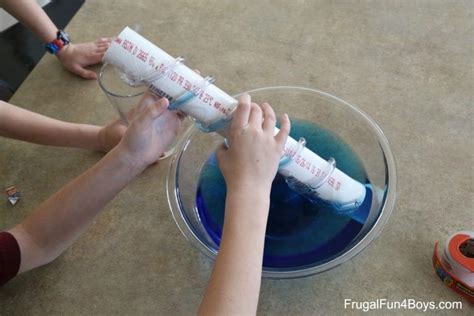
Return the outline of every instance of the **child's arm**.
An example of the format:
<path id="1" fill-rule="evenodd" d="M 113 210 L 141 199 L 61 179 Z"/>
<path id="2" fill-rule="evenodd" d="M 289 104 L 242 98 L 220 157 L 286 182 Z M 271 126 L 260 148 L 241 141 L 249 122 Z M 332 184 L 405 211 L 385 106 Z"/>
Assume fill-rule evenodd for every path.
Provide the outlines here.
<path id="1" fill-rule="evenodd" d="M 52 41 L 56 38 L 56 33 L 58 29 L 45 12 L 35 0 L 0 0 L 0 6 L 3 8 L 33 32 L 45 43 Z"/>
<path id="2" fill-rule="evenodd" d="M 176 113 L 167 111 L 168 101 L 162 98 L 159 102 L 143 102 L 139 105 L 134 119 L 120 143 L 99 162 L 83 174 L 71 182 L 44 202 L 21 223 L 9 231 L 14 236 L 18 243 L 21 255 L 20 273 L 31 269 L 49 262 L 58 256 L 78 238 L 87 228 L 94 218 L 107 203 L 150 164 L 156 162 L 171 142 L 182 120 Z"/>
<path id="3" fill-rule="evenodd" d="M 86 66 L 93 65 L 101 62 L 104 52 L 109 47 L 111 39 L 106 38 L 102 38 L 94 42 L 74 44 L 69 44 L 59 51 L 56 55 L 65 68 L 71 72 L 86 79 L 93 79 L 97 78 L 95 71 L 85 69 Z M 58 29 L 45 12 L 38 4 L 35 0 L 0 0 L 0 6 L 17 19 L 39 37 L 44 43 L 48 43 L 56 39 L 56 33 Z"/>
<path id="4" fill-rule="evenodd" d="M 290 123 L 287 115 L 282 116 L 280 132 L 274 137 L 275 115 L 271 107 L 264 103 L 261 109 L 257 104 L 251 103 L 249 95 L 244 95 L 241 99 L 231 125 L 229 140 L 231 144 L 229 150 L 222 146 L 217 153 L 219 165 L 226 181 L 227 191 L 225 217 L 223 232 L 220 248 L 211 277 L 209 284 L 199 310 L 199 315 L 226 315 L 233 314 L 246 315 L 255 314 L 257 309 L 260 286 L 265 232 L 268 215 L 271 184 L 276 174 L 279 162 L 283 154 L 283 150 L 290 128 Z"/>
<path id="5" fill-rule="evenodd" d="M 12 138 L 29 142 L 45 145 L 81 148 L 106 152 L 113 148 L 120 140 L 126 129 L 127 128 L 118 121 L 113 122 L 105 127 L 82 124 L 70 123 L 54 119 L 26 110 L 3 101 L 0 101 L 0 136 Z"/>

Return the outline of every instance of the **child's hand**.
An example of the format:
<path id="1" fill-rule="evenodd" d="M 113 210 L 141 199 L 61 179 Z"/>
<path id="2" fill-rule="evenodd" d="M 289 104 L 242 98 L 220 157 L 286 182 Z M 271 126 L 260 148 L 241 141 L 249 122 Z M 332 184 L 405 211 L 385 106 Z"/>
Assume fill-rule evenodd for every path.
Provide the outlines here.
<path id="1" fill-rule="evenodd" d="M 100 128 L 98 135 L 98 150 L 105 153 L 109 151 L 115 147 L 119 143 L 126 131 L 127 127 L 120 118 L 110 123 L 104 127 Z"/>
<path id="2" fill-rule="evenodd" d="M 74 44 L 72 43 L 66 46 L 58 52 L 57 57 L 64 67 L 71 72 L 85 79 L 96 79 L 97 75 L 94 71 L 86 69 L 85 67 L 101 63 L 104 54 L 111 44 L 111 38 L 102 38 L 94 42 L 82 43 Z"/>
<path id="3" fill-rule="evenodd" d="M 118 118 L 111 122 L 105 126 L 101 127 L 98 133 L 98 141 L 97 150 L 105 153 L 113 149 L 121 140 L 127 130 L 127 126 L 122 119 L 123 118 Z M 135 113 L 137 109 L 138 105 L 133 107 L 125 114 L 127 122 L 131 122 L 134 118 Z"/>
<path id="4" fill-rule="evenodd" d="M 279 162 L 284 152 L 284 146 L 290 130 L 290 122 L 288 117 L 285 113 L 281 118 L 281 128 L 278 134 L 274 136 L 274 130 L 276 122 L 275 113 L 269 104 L 263 103 L 261 107 L 255 103 L 251 103 L 250 95 L 243 95 L 240 99 L 238 107 L 234 115 L 229 131 L 230 148 L 227 149 L 223 144 L 217 151 L 217 157 L 220 168 L 224 176 L 228 190 L 251 189 L 262 189 L 270 191 L 271 184 L 276 174 Z"/>
<path id="5" fill-rule="evenodd" d="M 167 110 L 169 103 L 166 98 L 159 99 L 146 93 L 134 110 L 133 117 L 128 128 L 118 146 L 124 157 L 137 166 L 144 168 L 158 160 L 172 142 L 177 133 L 183 118 L 176 112 Z"/>
<path id="6" fill-rule="evenodd" d="M 124 123 L 121 118 L 115 120 L 107 125 L 101 128 L 98 135 L 98 150 L 105 153 L 109 151 L 115 147 L 119 143 L 126 131 L 127 127 Z M 130 122 L 134 118 L 135 106 L 131 110 L 126 113 L 127 121 Z M 193 70 L 200 75 L 200 72 L 197 68 Z M 179 115 L 182 119 L 181 114 Z"/>
<path id="7" fill-rule="evenodd" d="M 259 294 L 266 225 L 269 209 L 269 201 L 271 185 L 277 171 L 279 162 L 284 152 L 284 146 L 290 130 L 290 122 L 286 114 L 281 117 L 281 128 L 277 135 L 273 135 L 276 121 L 274 110 L 268 104 L 264 103 L 261 108 L 256 104 L 251 102 L 249 95 L 243 95 L 235 112 L 229 131 L 228 138 L 230 145 L 228 149 L 223 145 L 217 150 L 217 158 L 227 186 L 224 226 L 219 251 L 209 284 L 199 310 L 199 315 L 243 314 L 248 315 L 256 315 Z"/>

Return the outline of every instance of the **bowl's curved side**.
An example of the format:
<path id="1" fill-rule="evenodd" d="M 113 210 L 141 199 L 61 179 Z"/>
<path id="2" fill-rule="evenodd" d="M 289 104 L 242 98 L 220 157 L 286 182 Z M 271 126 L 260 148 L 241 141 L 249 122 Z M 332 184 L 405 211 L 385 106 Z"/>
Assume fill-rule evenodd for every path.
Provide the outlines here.
<path id="1" fill-rule="evenodd" d="M 213 250 L 204 243 L 201 240 L 197 235 L 192 227 L 188 224 L 188 220 L 182 211 L 183 207 L 180 199 L 179 184 L 179 168 L 182 157 L 191 141 L 192 136 L 199 131 L 196 127 L 190 126 L 182 136 L 176 147 L 178 149 L 170 158 L 169 170 L 166 181 L 166 188 L 168 204 L 173 218 L 182 234 L 191 244 L 202 252 L 211 259 L 214 259 L 217 254 L 217 252 Z"/>

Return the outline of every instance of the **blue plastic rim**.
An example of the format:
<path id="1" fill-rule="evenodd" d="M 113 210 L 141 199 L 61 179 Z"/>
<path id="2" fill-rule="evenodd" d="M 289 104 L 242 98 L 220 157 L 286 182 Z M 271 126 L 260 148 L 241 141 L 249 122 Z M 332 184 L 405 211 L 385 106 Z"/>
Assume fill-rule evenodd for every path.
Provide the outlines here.
<path id="1" fill-rule="evenodd" d="M 374 139 L 374 147 L 378 148 L 380 152 L 378 159 L 383 162 L 383 181 L 377 184 L 385 190 L 380 198 L 381 202 L 377 209 L 369 215 L 369 220 L 360 234 L 338 255 L 325 262 L 315 265 L 306 265 L 282 268 L 264 267 L 263 276 L 270 278 L 295 278 L 307 276 L 322 272 L 335 267 L 345 262 L 359 253 L 364 249 L 379 235 L 387 221 L 395 205 L 396 189 L 396 175 L 395 162 L 387 140 L 380 128 L 371 118 L 357 108 L 338 98 L 317 90 L 305 88 L 280 86 L 257 89 L 245 92 L 254 97 L 265 96 L 293 95 L 316 100 L 330 111 L 335 110 L 343 111 L 351 120 L 355 120 L 367 130 L 368 135 Z M 199 170 L 194 170 L 188 175 L 189 171 L 182 166 L 187 164 L 189 157 L 200 143 L 193 147 L 193 142 L 204 137 L 210 137 L 209 141 L 217 142 L 220 136 L 205 135 L 195 127 L 190 127 L 180 140 L 177 151 L 170 162 L 170 167 L 166 184 L 169 205 L 174 219 L 182 233 L 192 245 L 211 258 L 215 258 L 217 252 L 216 244 L 202 226 L 201 219 L 196 207 L 195 202 Z M 208 156 L 207 154 L 199 163 L 203 165 Z M 197 165 L 190 169 L 197 169 Z M 290 118 L 293 112 L 289 112 Z"/>

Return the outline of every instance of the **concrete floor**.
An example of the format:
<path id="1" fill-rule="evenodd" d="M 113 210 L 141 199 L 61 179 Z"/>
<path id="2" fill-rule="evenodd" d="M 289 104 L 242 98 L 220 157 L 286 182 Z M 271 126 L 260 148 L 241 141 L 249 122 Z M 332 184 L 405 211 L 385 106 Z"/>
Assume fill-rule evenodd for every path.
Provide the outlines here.
<path id="1" fill-rule="evenodd" d="M 143 22 L 143 35 L 174 55 L 188 55 L 187 64 L 217 77 L 219 86 L 231 93 L 271 85 L 293 85 L 317 88 L 338 96 L 358 106 L 377 121 L 389 139 L 398 165 L 398 196 L 396 209 L 381 235 L 362 253 L 347 263 L 321 275 L 297 280 L 263 280 L 259 315 L 334 315 L 363 313 L 344 309 L 344 298 L 361 301 L 382 298 L 399 301 L 408 298 L 435 302 L 460 300 L 433 273 L 431 258 L 434 243 L 457 231 L 474 227 L 473 163 L 473 109 L 474 3 L 470 1 L 285 1 L 120 1 L 110 2 L 89 0 L 66 29 L 77 42 L 117 34 L 126 25 Z M 178 230 L 169 211 L 164 186 L 168 165 L 162 163 L 149 169 L 110 203 L 84 236 L 52 264 L 17 277 L 0 290 L 0 315 L 23 314 L 136 314 L 189 315 L 196 312 L 213 264 L 187 243 Z M 48 148 L 5 139 L 0 139 L 0 189 L 14 184 L 24 193 L 21 202 L 13 208 L 3 201 L 0 205 L 0 229 L 8 228 L 19 222 L 43 200 L 101 158 L 100 154 L 71 149 Z M 46 55 L 12 98 L 11 103 L 57 118 L 71 121 L 105 124 L 114 114 L 96 82 L 81 80 L 64 71 L 53 57 Z M 472 316 L 474 309 L 464 301 L 463 310 L 451 313 Z M 378 310 L 377 314 L 393 314 L 393 310 Z M 406 309 L 394 314 L 409 314 Z"/>

